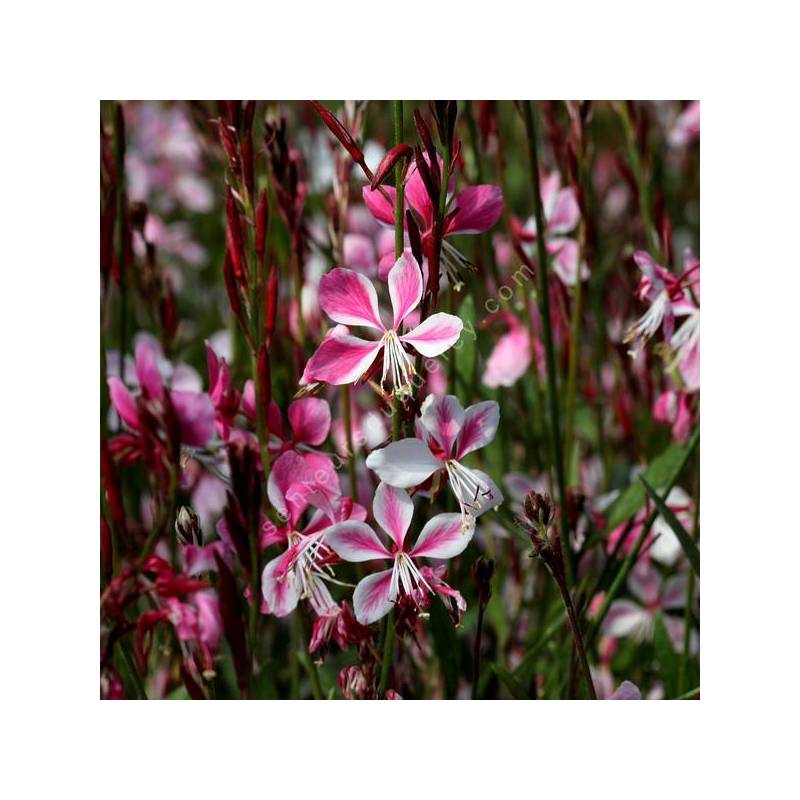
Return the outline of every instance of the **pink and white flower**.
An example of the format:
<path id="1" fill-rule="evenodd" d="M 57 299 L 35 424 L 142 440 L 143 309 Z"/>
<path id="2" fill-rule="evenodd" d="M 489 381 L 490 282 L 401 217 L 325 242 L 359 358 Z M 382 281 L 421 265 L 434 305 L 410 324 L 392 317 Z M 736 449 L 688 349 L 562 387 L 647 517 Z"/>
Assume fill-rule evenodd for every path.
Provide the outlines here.
<path id="1" fill-rule="evenodd" d="M 579 272 L 579 246 L 576 240 L 566 235 L 575 229 L 580 219 L 580 211 L 574 187 L 561 188 L 561 178 L 556 170 L 541 181 L 541 192 L 545 225 L 545 242 L 547 251 L 553 258 L 552 263 L 553 269 L 561 281 L 568 286 L 575 286 Z M 532 216 L 523 224 L 512 218 L 512 230 L 530 256 L 535 252 L 533 244 L 538 238 L 536 219 Z M 585 261 L 580 264 L 580 280 L 587 280 L 590 274 Z"/>
<path id="2" fill-rule="evenodd" d="M 421 408 L 421 416 L 417 424 L 417 438 L 407 438 L 373 451 L 366 460 L 367 466 L 378 474 L 381 481 L 398 488 L 409 488 L 418 486 L 436 474 L 442 474 L 448 481 L 458 501 L 465 526 L 473 524 L 475 518 L 488 509 L 499 505 L 503 499 L 502 493 L 485 472 L 464 466 L 461 461 L 470 453 L 489 444 L 495 436 L 499 422 L 499 405 L 493 401 L 486 401 L 470 406 L 465 412 L 456 396 L 451 395 L 441 396 L 428 395 Z"/>
<path id="3" fill-rule="evenodd" d="M 343 561 L 364 562 L 379 559 L 392 560 L 392 568 L 365 577 L 356 586 L 353 597 L 353 605 L 357 621 L 363 625 L 371 624 L 387 614 L 401 595 L 409 597 L 419 608 L 427 596 L 435 591 L 441 591 L 441 587 L 433 588 L 416 562 L 417 558 L 448 559 L 457 556 L 467 547 L 474 533 L 474 526 L 465 529 L 460 514 L 439 514 L 426 523 L 412 548 L 405 539 L 413 517 L 413 501 L 404 490 L 382 483 L 376 489 L 373 507 L 373 515 L 379 526 L 388 536 L 388 547 L 368 524 L 353 520 L 341 522 L 328 529 L 326 533 L 327 544 Z"/>
<path id="4" fill-rule="evenodd" d="M 682 650 L 685 626 L 683 617 L 662 613 L 685 608 L 687 575 L 682 573 L 663 580 L 654 566 L 646 561 L 642 561 L 631 571 L 627 585 L 631 594 L 636 600 L 622 599 L 613 601 L 601 627 L 603 634 L 616 638 L 632 636 L 640 640 L 652 639 L 657 613 L 661 612 L 666 630 L 676 649 Z M 695 653 L 698 646 L 696 632 L 692 631 L 689 649 Z"/>
<path id="5" fill-rule="evenodd" d="M 410 332 L 401 333 L 403 322 L 420 303 L 423 292 L 422 276 L 418 263 L 407 251 L 397 261 L 387 277 L 393 315 L 390 327 L 384 324 L 379 311 L 376 290 L 367 278 L 352 270 L 337 268 L 326 274 L 320 282 L 319 299 L 321 307 L 331 319 L 339 325 L 331 330 L 304 368 L 303 383 L 317 381 L 337 385 L 353 383 L 361 379 L 370 368 L 380 353 L 383 357 L 382 386 L 390 375 L 395 394 L 408 393 L 411 387 L 411 378 L 415 373 L 413 356 L 404 348 L 408 345 L 427 358 L 436 357 L 451 347 L 459 338 L 463 325 L 459 318 L 443 312 L 433 314 Z M 377 340 L 364 340 L 349 334 L 346 325 L 359 325 L 377 330 L 382 336 Z"/>

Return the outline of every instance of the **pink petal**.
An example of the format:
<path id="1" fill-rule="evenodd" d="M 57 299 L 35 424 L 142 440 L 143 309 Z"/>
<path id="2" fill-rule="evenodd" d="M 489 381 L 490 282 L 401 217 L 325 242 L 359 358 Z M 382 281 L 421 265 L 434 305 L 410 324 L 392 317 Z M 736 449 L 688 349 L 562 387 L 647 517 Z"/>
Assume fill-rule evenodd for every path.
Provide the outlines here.
<path id="1" fill-rule="evenodd" d="M 367 341 L 344 333 L 342 329 L 336 327 L 325 339 L 307 363 L 304 372 L 305 382 L 320 381 L 335 385 L 354 383 L 367 371 L 383 346 L 383 341 Z"/>
<path id="2" fill-rule="evenodd" d="M 555 198 L 554 206 L 547 218 L 547 226 L 548 234 L 561 234 L 569 232 L 575 228 L 580 218 L 580 211 L 574 188 L 570 187 L 560 190 Z"/>
<path id="3" fill-rule="evenodd" d="M 153 342 L 146 338 L 141 338 L 136 347 L 135 358 L 137 378 L 140 386 L 149 396 L 159 399 L 163 397 L 163 386 L 158 366 L 159 353 Z"/>
<path id="4" fill-rule="evenodd" d="M 384 224 L 390 225 L 394 225 L 394 209 L 396 194 L 394 188 L 388 187 L 382 187 L 391 200 L 387 200 L 379 189 L 372 191 L 369 186 L 365 186 L 362 190 L 362 194 L 364 201 L 373 217 Z"/>
<path id="5" fill-rule="evenodd" d="M 547 223 L 554 211 L 561 183 L 560 176 L 558 171 L 554 171 L 540 181 L 541 198 L 543 206 L 545 221 Z M 536 222 L 534 216 L 526 223 L 526 227 L 533 226 L 532 230 L 535 238 L 536 232 Z"/>
<path id="6" fill-rule="evenodd" d="M 502 213 L 503 203 L 503 197 L 501 187 L 493 185 L 477 185 L 465 189 L 456 196 L 455 200 L 457 211 L 448 226 L 447 233 L 479 233 L 487 230 L 496 224 Z"/>
<path id="7" fill-rule="evenodd" d="M 366 460 L 367 467 L 376 472 L 382 481 L 398 488 L 408 488 L 419 485 L 442 467 L 442 463 L 434 457 L 427 445 L 419 439 L 407 438 L 393 443 L 385 447 L 371 452 Z"/>
<path id="8" fill-rule="evenodd" d="M 415 165 L 413 165 L 409 172 L 405 187 L 405 198 L 407 203 L 415 210 L 419 213 L 423 220 L 423 231 L 432 227 L 433 219 L 434 209 L 423 181 Z M 429 165 L 431 160 L 425 155 L 425 160 Z M 440 170 L 443 165 L 441 158 L 439 158 Z"/>
<path id="9" fill-rule="evenodd" d="M 343 260 L 346 267 L 358 270 L 371 277 L 376 272 L 376 262 L 375 249 L 371 239 L 361 234 L 349 233 L 344 236 L 343 247 Z"/>
<path id="10" fill-rule="evenodd" d="M 373 503 L 373 516 L 382 529 L 387 532 L 399 550 L 403 550 L 403 542 L 413 516 L 413 502 L 405 490 L 396 488 L 385 483 L 381 482 L 376 490 Z"/>
<path id="11" fill-rule="evenodd" d="M 421 422 L 425 430 L 441 448 L 448 458 L 452 453 L 454 444 L 461 430 L 465 417 L 465 413 L 457 397 L 453 395 L 439 396 L 429 395 L 423 403 L 421 409 Z"/>
<path id="12" fill-rule="evenodd" d="M 209 396 L 203 393 L 172 391 L 170 396 L 179 423 L 181 439 L 187 445 L 201 447 L 205 445 L 214 434 L 215 426 L 215 408 Z"/>
<path id="13" fill-rule="evenodd" d="M 475 530 L 474 524 L 465 527 L 460 513 L 446 513 L 435 516 L 425 524 L 410 555 L 414 557 L 422 557 L 442 559 L 448 559 L 454 557 L 464 551 L 471 540 Z"/>
<path id="14" fill-rule="evenodd" d="M 294 573 L 284 571 L 285 561 L 285 554 L 281 554 L 266 565 L 262 573 L 262 593 L 271 613 L 279 617 L 286 616 L 296 608 L 299 600 L 299 593 Z"/>
<path id="15" fill-rule="evenodd" d="M 321 445 L 327 437 L 330 429 L 331 419 L 330 407 L 327 401 L 319 398 L 305 398 L 291 402 L 288 408 L 288 417 L 294 436 L 295 442 L 316 446 Z"/>
<path id="16" fill-rule="evenodd" d="M 455 458 L 459 460 L 467 454 L 485 446 L 493 440 L 499 424 L 499 404 L 494 401 L 485 401 L 469 407 L 465 412 L 461 431 L 457 441 Z"/>
<path id="17" fill-rule="evenodd" d="M 688 579 L 686 574 L 679 574 L 668 579 L 665 583 L 661 597 L 661 607 L 668 610 L 675 609 L 684 609 L 686 602 L 687 583 Z"/>
<path id="18" fill-rule="evenodd" d="M 617 638 L 639 634 L 645 629 L 649 621 L 649 616 L 646 611 L 636 604 L 628 600 L 618 600 L 613 602 L 601 627 L 603 634 Z"/>
<path id="19" fill-rule="evenodd" d="M 373 529 L 365 523 L 354 520 L 347 520 L 336 524 L 327 529 L 325 536 L 325 542 L 338 556 L 344 560 L 352 562 L 361 562 L 392 557 Z"/>
<path id="20" fill-rule="evenodd" d="M 293 526 L 307 506 L 314 482 L 307 462 L 302 456 L 292 451 L 287 451 L 280 456 L 271 467 L 267 488 L 269 501 L 279 514 L 281 518 Z"/>
<path id="21" fill-rule="evenodd" d="M 393 313 L 392 329 L 398 330 L 400 325 L 408 315 L 419 303 L 422 297 L 423 290 L 422 277 L 420 268 L 410 251 L 404 251 L 390 271 L 388 277 L 388 284 Z"/>
<path id="22" fill-rule="evenodd" d="M 138 430 L 138 414 L 135 400 L 128 389 L 120 379 L 116 377 L 110 377 L 107 382 L 111 401 L 115 409 L 125 424 L 134 431 Z"/>
<path id="23" fill-rule="evenodd" d="M 628 587 L 632 594 L 644 605 L 650 605 L 658 601 L 661 579 L 657 570 L 648 561 L 640 561 L 631 572 L 628 579 Z"/>
<path id="24" fill-rule="evenodd" d="M 501 386 L 508 387 L 513 385 L 529 368 L 532 358 L 528 331 L 522 327 L 510 332 L 500 338 L 488 358 L 485 371 L 482 380 L 485 385 L 492 388 Z"/>
<path id="25" fill-rule="evenodd" d="M 386 615 L 391 609 L 393 604 L 389 598 L 389 593 L 392 576 L 392 568 L 368 576 L 360 581 L 356 587 L 353 596 L 353 607 L 357 621 L 363 625 L 369 625 Z"/>
<path id="26" fill-rule="evenodd" d="M 440 311 L 430 316 L 412 331 L 400 337 L 401 341 L 409 344 L 425 357 L 433 357 L 441 354 L 454 345 L 460 336 L 464 324 L 458 317 Z"/>
<path id="27" fill-rule="evenodd" d="M 564 285 L 573 286 L 577 283 L 579 255 L 579 245 L 574 239 L 566 238 L 549 239 L 547 245 L 548 252 L 554 254 L 553 263 L 553 269 Z M 582 281 L 588 279 L 590 274 L 587 266 L 584 261 L 580 266 L 580 276 Z"/>
<path id="28" fill-rule="evenodd" d="M 372 283 L 362 274 L 343 268 L 336 268 L 321 277 L 319 288 L 319 303 L 324 312 L 334 321 L 346 325 L 359 325 L 384 330 L 384 326 L 380 318 L 377 295 Z"/>
<path id="29" fill-rule="evenodd" d="M 301 454 L 310 478 L 311 485 L 307 487 L 309 503 L 319 507 L 325 508 L 332 512 L 328 507 L 337 504 L 341 495 L 339 477 L 331 458 L 323 453 L 312 452 Z"/>

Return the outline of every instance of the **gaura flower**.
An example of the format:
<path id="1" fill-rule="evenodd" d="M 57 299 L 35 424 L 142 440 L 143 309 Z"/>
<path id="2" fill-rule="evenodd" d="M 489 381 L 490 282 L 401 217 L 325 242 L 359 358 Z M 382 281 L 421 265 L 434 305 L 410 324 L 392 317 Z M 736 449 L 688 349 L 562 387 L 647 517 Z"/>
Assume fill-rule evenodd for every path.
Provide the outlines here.
<path id="1" fill-rule="evenodd" d="M 579 272 L 579 247 L 576 240 L 567 236 L 578 224 L 580 217 L 580 211 L 575 191 L 572 187 L 561 188 L 559 172 L 553 172 L 542 180 L 541 187 L 543 210 L 545 221 L 545 243 L 547 251 L 553 257 L 552 261 L 553 269 L 561 281 L 568 286 L 576 285 Z M 524 224 L 512 218 L 512 230 L 530 256 L 534 253 L 533 243 L 538 239 L 538 233 L 535 217 L 531 216 Z M 587 264 L 583 261 L 580 265 L 580 280 L 586 280 L 590 275 Z"/>
<path id="2" fill-rule="evenodd" d="M 635 341 L 633 356 L 662 326 L 665 339 L 670 340 L 673 335 L 676 316 L 689 314 L 697 308 L 691 299 L 689 288 L 698 278 L 699 263 L 688 251 L 684 259 L 685 268 L 682 274 L 677 275 L 659 264 L 645 251 L 635 251 L 633 258 L 642 273 L 638 291 L 639 298 L 649 304 L 649 309 L 626 331 L 625 342 Z"/>
<path id="3" fill-rule="evenodd" d="M 459 318 L 443 312 L 433 314 L 410 332 L 400 333 L 403 322 L 421 301 L 423 290 L 422 276 L 418 263 L 407 251 L 397 261 L 387 277 L 393 314 L 392 323 L 387 327 L 381 318 L 375 289 L 366 277 L 349 269 L 337 268 L 326 274 L 320 281 L 319 296 L 320 305 L 329 317 L 340 325 L 330 331 L 305 367 L 303 382 L 319 381 L 335 385 L 354 383 L 366 373 L 381 352 L 383 356 L 382 386 L 390 374 L 395 394 L 409 392 L 411 376 L 415 373 L 413 357 L 403 346 L 408 345 L 427 358 L 437 356 L 449 349 L 459 338 L 463 325 Z M 378 330 L 382 337 L 372 342 L 348 334 L 345 325 L 359 325 Z"/>
<path id="4" fill-rule="evenodd" d="M 473 234 L 485 232 L 496 224 L 502 213 L 503 197 L 501 187 L 494 185 L 486 184 L 468 187 L 454 196 L 450 194 L 447 201 L 447 208 L 442 235 L 442 263 L 454 288 L 458 291 L 463 284 L 459 274 L 471 264 L 445 237 L 458 234 Z M 405 200 L 416 214 L 422 238 L 423 252 L 427 252 L 433 235 L 433 228 L 436 217 L 436 210 L 415 164 L 411 169 L 405 187 Z M 385 186 L 382 191 L 372 190 L 367 186 L 362 190 L 365 203 L 375 218 L 386 225 L 394 225 L 395 189 Z M 441 171 L 443 162 L 439 159 Z"/>
<path id="5" fill-rule="evenodd" d="M 497 316 L 507 322 L 509 329 L 497 342 L 488 358 L 482 380 L 485 385 L 491 388 L 512 386 L 529 368 L 532 358 L 529 330 L 520 323 L 516 316 L 508 312 L 502 312 Z M 545 353 L 538 338 L 533 341 L 537 360 L 537 368 L 541 371 Z"/>
<path id="6" fill-rule="evenodd" d="M 462 518 L 466 526 L 487 509 L 499 505 L 503 499 L 503 495 L 491 479 L 482 471 L 465 467 L 460 461 L 468 454 L 490 443 L 494 438 L 499 422 L 499 405 L 494 401 L 486 401 L 473 405 L 465 411 L 454 395 L 440 396 L 429 395 L 423 403 L 417 429 L 418 438 L 406 438 L 374 451 L 366 459 L 367 466 L 378 474 L 381 481 L 398 488 L 408 488 L 420 485 L 436 473 L 445 473 L 461 509 Z"/>
<path id="7" fill-rule="evenodd" d="M 457 556 L 467 547 L 474 533 L 474 526 L 465 529 L 459 514 L 439 514 L 426 523 L 412 548 L 404 541 L 413 516 L 413 503 L 409 495 L 403 490 L 381 483 L 376 490 L 373 507 L 373 515 L 379 526 L 388 535 L 390 550 L 367 523 L 352 520 L 339 523 L 326 530 L 327 545 L 344 561 L 357 562 L 385 559 L 393 561 L 392 568 L 364 577 L 356 587 L 352 598 L 356 619 L 363 625 L 369 625 L 386 615 L 401 595 L 408 596 L 419 608 L 425 597 L 435 591 L 414 560 L 419 558 L 448 559 Z"/>
<path id="8" fill-rule="evenodd" d="M 167 392 L 177 418 L 181 442 L 190 446 L 203 447 L 214 434 L 215 408 L 209 396 L 203 392 L 185 391 L 165 388 L 159 368 L 159 353 L 149 340 L 143 338 L 137 345 L 135 355 L 135 367 L 142 398 L 157 411 L 161 407 Z M 122 381 L 116 377 L 108 377 L 108 385 L 111 402 L 122 420 L 131 430 L 138 433 L 140 426 L 137 401 Z"/>
<path id="9" fill-rule="evenodd" d="M 674 610 L 679 611 L 685 607 L 687 574 L 682 573 L 663 580 L 653 565 L 645 561 L 639 563 L 628 578 L 628 588 L 635 600 L 624 599 L 616 600 L 612 603 L 601 627 L 603 634 L 614 637 L 632 636 L 638 639 L 652 639 L 657 612 L 661 612 L 666 630 L 676 649 L 682 652 L 685 626 L 683 615 L 677 616 L 663 612 Z M 696 632 L 692 630 L 690 638 L 690 651 L 696 652 L 699 645 Z"/>

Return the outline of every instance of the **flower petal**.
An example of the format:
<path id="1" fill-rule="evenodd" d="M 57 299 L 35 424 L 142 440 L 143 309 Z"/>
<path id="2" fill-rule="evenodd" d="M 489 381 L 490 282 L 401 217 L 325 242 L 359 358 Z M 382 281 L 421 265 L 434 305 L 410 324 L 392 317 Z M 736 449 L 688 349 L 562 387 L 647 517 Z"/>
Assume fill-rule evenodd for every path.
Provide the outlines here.
<path id="1" fill-rule="evenodd" d="M 323 443 L 327 437 L 330 429 L 331 419 L 330 407 L 326 400 L 311 397 L 293 401 L 288 408 L 288 417 L 296 442 L 317 446 Z"/>
<path id="2" fill-rule="evenodd" d="M 271 467 L 267 487 L 269 501 L 283 519 L 293 526 L 307 506 L 309 501 L 309 495 L 314 491 L 313 480 L 309 467 L 304 457 L 292 451 L 287 451 L 280 456 Z"/>
<path id="3" fill-rule="evenodd" d="M 453 395 L 439 396 L 429 395 L 423 403 L 421 409 L 421 423 L 427 434 L 431 436 L 449 458 L 453 451 L 453 446 L 460 433 L 465 417 L 465 413 L 457 397 Z"/>
<path id="4" fill-rule="evenodd" d="M 387 186 L 383 188 L 389 198 L 389 201 L 379 189 L 371 190 L 369 186 L 365 186 L 362 190 L 362 194 L 365 204 L 374 218 L 383 223 L 389 225 L 394 225 L 394 209 L 396 194 L 394 189 Z"/>
<path id="5" fill-rule="evenodd" d="M 647 627 L 649 620 L 649 616 L 646 611 L 636 604 L 628 600 L 618 600 L 612 603 L 608 613 L 601 627 L 602 632 L 606 635 L 614 637 L 624 637 L 636 634 L 641 634 Z"/>
<path id="6" fill-rule="evenodd" d="M 434 208 L 415 163 L 409 171 L 405 187 L 405 198 L 407 203 L 422 216 L 424 225 L 423 230 L 431 228 L 433 221 Z M 430 165 L 430 160 L 426 154 L 423 159 Z M 439 158 L 440 171 L 443 163 L 441 158 Z"/>
<path id="7" fill-rule="evenodd" d="M 487 230 L 496 224 L 501 215 L 503 206 L 503 196 L 501 188 L 495 185 L 477 185 L 466 188 L 456 196 L 455 200 L 457 211 L 448 226 L 447 233 L 479 233 Z"/>
<path id="8" fill-rule="evenodd" d="M 215 408 L 209 396 L 203 393 L 172 391 L 170 397 L 179 422 L 181 441 L 187 445 L 201 447 L 205 445 L 214 434 L 215 426 Z"/>
<path id="9" fill-rule="evenodd" d="M 434 457 L 427 445 L 418 438 L 407 438 L 393 443 L 385 447 L 371 452 L 366 460 L 367 467 L 377 473 L 381 481 L 398 488 L 408 488 L 419 485 L 442 467 L 442 463 Z"/>
<path id="10" fill-rule="evenodd" d="M 398 549 L 402 550 L 404 539 L 412 520 L 414 507 L 413 502 L 405 490 L 396 488 L 382 481 L 376 490 L 373 503 L 373 515 L 380 526 L 391 537 Z"/>
<path id="11" fill-rule="evenodd" d="M 641 693 L 636 685 L 629 681 L 624 680 L 608 699 L 613 700 L 641 700 Z"/>
<path id="12" fill-rule="evenodd" d="M 426 357 L 433 357 L 441 354 L 451 347 L 457 342 L 463 328 L 463 323 L 458 317 L 440 311 L 430 316 L 412 331 L 401 336 L 400 340 L 412 346 L 421 354 Z"/>
<path id="13" fill-rule="evenodd" d="M 547 226 L 548 234 L 560 234 L 569 232 L 575 228 L 580 218 L 580 211 L 574 188 L 569 187 L 559 191 L 555 197 L 554 206 L 547 219 Z"/>
<path id="14" fill-rule="evenodd" d="M 303 377 L 305 382 L 319 381 L 335 385 L 354 383 L 367 371 L 383 346 L 383 341 L 367 341 L 348 334 L 341 327 L 332 330 L 306 364 Z"/>
<path id="15" fill-rule="evenodd" d="M 494 401 L 484 401 L 471 406 L 465 411 L 461 430 L 456 445 L 456 453 L 455 457 L 458 461 L 467 454 L 485 446 L 494 439 L 499 423 L 499 404 Z"/>
<path id="16" fill-rule="evenodd" d="M 137 344 L 135 354 L 136 373 L 139 384 L 143 391 L 150 396 L 159 399 L 163 397 L 163 385 L 158 367 L 159 353 L 154 343 L 147 338 L 141 338 Z"/>
<path id="17" fill-rule="evenodd" d="M 460 513 L 444 513 L 434 517 L 425 524 L 410 555 L 416 557 L 447 559 L 454 557 L 464 551 L 471 540 L 475 531 L 474 521 L 471 525 L 465 526 Z"/>
<path id="18" fill-rule="evenodd" d="M 363 625 L 369 625 L 386 615 L 391 609 L 393 604 L 389 597 L 389 592 L 393 570 L 389 569 L 367 576 L 359 582 L 354 591 L 353 598 L 353 607 L 357 621 Z"/>
<path id="19" fill-rule="evenodd" d="M 263 568 L 261 585 L 263 596 L 269 607 L 270 612 L 279 617 L 286 616 L 296 608 L 299 600 L 299 593 L 294 572 L 285 572 L 285 553 L 273 559 Z"/>
<path id="20" fill-rule="evenodd" d="M 319 303 L 324 312 L 334 321 L 346 325 L 359 325 L 384 330 L 384 326 L 380 318 L 377 295 L 372 283 L 363 275 L 352 270 L 341 268 L 336 268 L 321 277 L 319 288 Z"/>
<path id="21" fill-rule="evenodd" d="M 660 576 L 656 569 L 647 561 L 640 561 L 629 575 L 627 584 L 631 594 L 639 600 L 643 605 L 648 606 L 657 602 L 659 597 L 659 590 L 661 581 Z"/>
<path id="22" fill-rule="evenodd" d="M 125 424 L 133 430 L 138 430 L 138 414 L 135 400 L 126 386 L 118 377 L 110 377 L 107 382 L 111 401 L 115 409 Z"/>
<path id="23" fill-rule="evenodd" d="M 392 558 L 391 554 L 380 540 L 372 527 L 365 523 L 354 520 L 348 520 L 338 523 L 328 528 L 325 534 L 325 542 L 341 559 L 352 562 L 361 562 L 384 558 Z"/>
<path id="24" fill-rule="evenodd" d="M 397 260 L 388 275 L 388 284 L 393 313 L 392 329 L 398 330 L 400 325 L 407 316 L 419 303 L 422 297 L 423 289 L 421 269 L 410 251 L 405 251 Z"/>

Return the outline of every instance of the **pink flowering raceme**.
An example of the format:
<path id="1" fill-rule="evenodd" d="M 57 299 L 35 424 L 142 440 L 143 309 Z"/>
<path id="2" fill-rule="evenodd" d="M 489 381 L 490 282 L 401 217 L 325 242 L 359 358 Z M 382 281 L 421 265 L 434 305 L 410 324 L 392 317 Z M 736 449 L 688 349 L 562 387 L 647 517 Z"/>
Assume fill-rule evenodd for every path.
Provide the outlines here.
<path id="1" fill-rule="evenodd" d="M 442 254 L 441 259 L 451 285 L 458 290 L 462 287 L 461 272 L 471 264 L 446 238 L 451 235 L 483 233 L 494 226 L 502 215 L 503 201 L 502 189 L 498 186 L 486 184 L 466 188 L 454 196 L 450 195 L 447 202 L 447 210 L 442 237 Z M 427 253 L 432 238 L 436 212 L 416 165 L 411 168 L 405 187 L 405 200 L 416 215 L 422 237 L 423 251 Z M 368 186 L 363 188 L 363 195 L 366 205 L 377 220 L 387 225 L 394 225 L 395 190 L 390 187 L 373 190 Z"/>
<path id="2" fill-rule="evenodd" d="M 393 561 L 391 568 L 368 576 L 361 580 L 354 591 L 353 602 L 356 619 L 363 625 L 371 624 L 387 614 L 401 595 L 408 597 L 420 609 L 426 596 L 435 591 L 414 559 L 419 558 L 448 559 L 460 554 L 467 547 L 474 533 L 474 527 L 464 528 L 460 514 L 439 514 L 426 523 L 413 547 L 409 547 L 405 540 L 413 515 L 413 502 L 407 492 L 381 482 L 376 491 L 373 506 L 373 515 L 381 529 L 388 535 L 390 551 L 368 524 L 352 520 L 338 523 L 326 531 L 326 542 L 344 561 L 357 562 L 385 559 Z"/>
<path id="3" fill-rule="evenodd" d="M 163 383 L 158 364 L 158 353 L 148 340 L 140 340 L 136 348 L 135 359 L 136 373 L 143 401 L 148 403 L 157 412 L 162 408 L 164 399 L 168 395 L 178 421 L 181 443 L 202 448 L 214 434 L 215 412 L 214 405 L 207 394 L 199 392 L 168 390 Z M 139 432 L 139 415 L 137 401 L 122 381 L 116 377 L 108 377 L 108 384 L 111 401 L 123 422 L 134 432 Z"/>
<path id="4" fill-rule="evenodd" d="M 371 452 L 366 461 L 367 466 L 376 472 L 383 482 L 399 488 L 409 488 L 420 485 L 436 474 L 446 477 L 458 501 L 465 524 L 469 524 L 484 511 L 501 503 L 504 496 L 485 472 L 464 466 L 460 461 L 468 454 L 490 443 L 494 438 L 499 422 L 499 405 L 493 401 L 480 402 L 464 410 L 455 395 L 439 396 L 429 395 L 423 403 L 417 429 L 418 438 L 406 438 Z"/>
<path id="5" fill-rule="evenodd" d="M 405 345 L 409 345 L 426 358 L 437 356 L 449 349 L 459 338 L 463 326 L 460 318 L 441 312 L 433 314 L 410 332 L 400 333 L 403 322 L 417 306 L 422 298 L 423 284 L 419 265 L 410 253 L 403 253 L 389 273 L 388 284 L 393 314 L 392 323 L 388 328 L 381 319 L 375 288 L 362 274 L 338 267 L 325 275 L 320 282 L 319 297 L 321 307 L 332 320 L 340 324 L 330 332 L 306 365 L 303 377 L 305 383 L 316 381 L 337 385 L 353 383 L 363 377 L 380 353 L 383 357 L 382 386 L 390 374 L 395 394 L 406 393 L 411 390 L 411 377 L 415 372 L 413 356 L 406 351 Z M 360 325 L 380 331 L 381 338 L 371 341 L 358 338 L 348 333 L 344 325 Z"/>
<path id="6" fill-rule="evenodd" d="M 545 224 L 545 242 L 548 253 L 553 256 L 553 268 L 561 281 L 568 286 L 576 285 L 578 275 L 579 247 L 576 240 L 567 236 L 578 224 L 580 217 L 580 212 L 575 191 L 573 187 L 561 188 L 559 172 L 553 172 L 542 180 L 541 191 Z M 534 252 L 533 244 L 538 237 L 535 217 L 531 217 L 523 224 L 512 218 L 512 230 L 531 256 Z M 586 280 L 590 273 L 584 261 L 580 266 L 580 279 Z"/>

